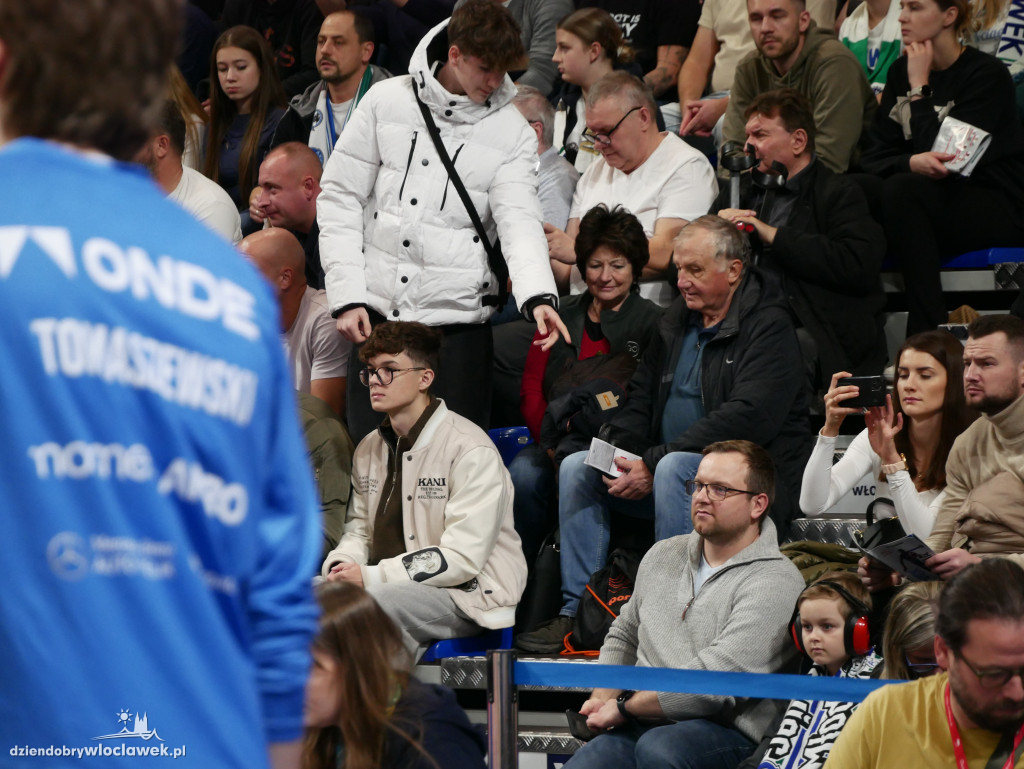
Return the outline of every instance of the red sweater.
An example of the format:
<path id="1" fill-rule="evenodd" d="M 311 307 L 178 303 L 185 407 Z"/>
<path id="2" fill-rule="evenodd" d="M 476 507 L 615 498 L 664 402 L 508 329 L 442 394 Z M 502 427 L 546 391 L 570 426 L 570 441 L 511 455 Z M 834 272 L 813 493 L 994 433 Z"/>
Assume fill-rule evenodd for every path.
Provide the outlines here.
<path id="1" fill-rule="evenodd" d="M 550 353 L 533 344 L 527 355 L 521 387 L 521 412 L 534 440 L 539 441 L 543 416 L 547 406 L 546 394 L 542 389 Z M 595 343 L 584 330 L 580 344 L 579 361 L 597 355 L 610 353 L 610 343 L 605 337 Z M 534 336 L 534 343 L 542 338 L 538 331 Z"/>

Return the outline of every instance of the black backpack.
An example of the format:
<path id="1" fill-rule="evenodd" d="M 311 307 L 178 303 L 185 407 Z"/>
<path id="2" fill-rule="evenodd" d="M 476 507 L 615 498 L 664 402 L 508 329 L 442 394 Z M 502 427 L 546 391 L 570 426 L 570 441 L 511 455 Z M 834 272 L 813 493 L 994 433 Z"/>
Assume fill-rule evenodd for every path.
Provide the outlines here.
<path id="1" fill-rule="evenodd" d="M 610 555 L 607 565 L 592 575 L 580 600 L 572 631 L 566 638 L 563 655 L 579 654 L 587 656 L 597 656 L 610 627 L 632 594 L 641 557 L 638 552 L 617 547 Z"/>

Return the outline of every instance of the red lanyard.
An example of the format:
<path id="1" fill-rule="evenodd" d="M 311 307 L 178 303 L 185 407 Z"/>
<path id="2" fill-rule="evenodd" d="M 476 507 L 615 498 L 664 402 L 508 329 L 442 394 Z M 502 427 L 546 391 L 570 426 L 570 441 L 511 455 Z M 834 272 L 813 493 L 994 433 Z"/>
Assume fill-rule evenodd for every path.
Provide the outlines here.
<path id="1" fill-rule="evenodd" d="M 968 766 L 959 732 L 951 706 L 950 686 L 947 682 L 944 693 L 945 709 L 955 757 L 959 769 L 968 769 Z M 1013 769 L 1014 757 L 1024 737 L 1024 725 L 1022 725 L 1015 736 L 1013 747 L 1003 769 Z"/>

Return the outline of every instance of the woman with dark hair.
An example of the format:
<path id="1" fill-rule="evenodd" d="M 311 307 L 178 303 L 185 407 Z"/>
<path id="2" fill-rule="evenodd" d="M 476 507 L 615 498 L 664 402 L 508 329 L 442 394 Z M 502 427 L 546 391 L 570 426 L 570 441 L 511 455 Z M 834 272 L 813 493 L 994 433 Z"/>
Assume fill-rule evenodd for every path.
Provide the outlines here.
<path id="1" fill-rule="evenodd" d="M 514 509 L 516 528 L 522 539 L 529 564 L 555 516 L 555 470 L 552 460 L 557 446 L 552 441 L 568 436 L 578 444 L 572 450 L 585 449 L 592 434 L 582 431 L 582 416 L 573 430 L 572 417 L 565 429 L 558 429 L 557 420 L 549 415 L 556 439 L 542 438 L 542 426 L 550 401 L 557 397 L 571 408 L 573 388 L 604 375 L 626 379 L 654 335 L 662 308 L 638 295 L 639 277 L 649 258 L 648 240 L 638 219 L 620 206 L 609 211 L 603 204 L 584 214 L 575 243 L 576 263 L 588 286 L 586 292 L 561 299 L 559 312 L 572 341 L 562 339 L 546 352 L 537 345 L 538 334 L 527 356 L 521 388 L 521 412 L 537 443 L 520 452 L 509 468 L 515 488 Z M 603 355 L 599 370 L 591 362 L 585 372 L 579 362 Z M 608 419 L 614 411 L 608 410 L 601 413 Z"/>
<path id="2" fill-rule="evenodd" d="M 586 122 L 584 113 L 586 97 L 590 87 L 608 73 L 633 61 L 633 51 L 623 40 L 621 28 L 608 12 L 598 8 L 589 7 L 577 10 L 560 21 L 556 30 L 556 47 L 552 59 L 557 66 L 564 85 L 557 95 L 554 145 L 582 173 L 599 154 L 591 142 L 583 137 Z"/>
<path id="3" fill-rule="evenodd" d="M 836 384 L 840 378 L 851 376 L 847 371 L 834 374 L 825 397 L 826 419 L 803 475 L 800 506 L 806 516 L 822 515 L 867 474 L 879 477 L 878 497 L 891 497 L 904 530 L 924 539 L 929 535 L 944 496 L 946 459 L 955 439 L 977 416 L 967 407 L 963 392 L 962 344 L 948 332 L 939 330 L 917 334 L 907 339 L 896 358 L 895 408 L 891 394 L 886 396 L 886 406 L 869 408 L 865 415 L 866 429 L 857 435 L 839 462 L 832 464 L 836 435 L 845 416 L 862 412 L 841 403 L 860 394 L 857 386 Z"/>
<path id="4" fill-rule="evenodd" d="M 304 719 L 306 731 L 302 769 L 483 769 L 486 744 L 481 733 L 473 727 L 448 688 L 422 683 L 410 675 L 411 661 L 407 657 L 398 629 L 366 590 L 349 582 L 332 582 L 317 590 L 322 613 L 312 652 L 314 663 L 307 683 Z"/>
<path id="5" fill-rule="evenodd" d="M 961 39 L 970 20 L 969 0 L 904 0 L 899 18 L 906 53 L 892 64 L 862 162 L 864 171 L 883 178 L 863 181 L 871 199 L 878 201 L 875 213 L 885 227 L 889 255 L 901 266 L 908 299 L 908 334 L 914 334 L 948 321 L 939 273 L 944 259 L 981 248 L 1024 246 L 1024 222 L 1019 215 L 1024 203 L 1024 130 L 1017 114 L 1014 85 L 1005 65 L 993 56 L 963 45 Z M 992 135 L 989 145 L 969 176 L 961 176 L 946 167 L 957 156 L 933 149 L 941 128 L 952 117 Z"/>
<path id="6" fill-rule="evenodd" d="M 249 194 L 257 182 L 259 166 L 267 152 L 274 132 L 284 113 L 286 100 L 269 45 L 256 30 L 245 26 L 235 26 L 225 31 L 216 41 L 211 59 L 210 81 L 219 83 L 219 87 L 211 89 L 210 118 L 203 171 L 205 175 L 217 182 L 230 194 L 239 211 L 247 210 Z"/>

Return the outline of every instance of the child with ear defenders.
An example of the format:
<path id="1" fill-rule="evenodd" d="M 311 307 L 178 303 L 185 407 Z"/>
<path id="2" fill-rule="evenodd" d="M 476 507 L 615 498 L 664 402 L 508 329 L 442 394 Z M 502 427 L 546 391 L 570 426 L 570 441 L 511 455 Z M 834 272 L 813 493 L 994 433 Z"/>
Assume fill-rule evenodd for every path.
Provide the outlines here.
<path id="1" fill-rule="evenodd" d="M 877 678 L 882 669 L 882 659 L 872 648 L 868 623 L 871 597 L 854 572 L 827 572 L 805 589 L 798 599 L 791 624 L 791 634 L 797 647 L 814 662 L 808 675 L 860 678 Z M 792 700 L 779 720 L 766 732 L 766 736 L 753 756 L 739 765 L 738 769 L 819 769 L 824 765 L 833 744 L 858 703 Z"/>

